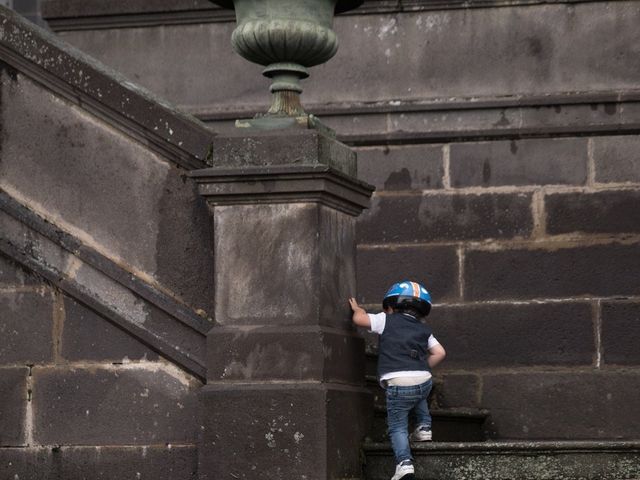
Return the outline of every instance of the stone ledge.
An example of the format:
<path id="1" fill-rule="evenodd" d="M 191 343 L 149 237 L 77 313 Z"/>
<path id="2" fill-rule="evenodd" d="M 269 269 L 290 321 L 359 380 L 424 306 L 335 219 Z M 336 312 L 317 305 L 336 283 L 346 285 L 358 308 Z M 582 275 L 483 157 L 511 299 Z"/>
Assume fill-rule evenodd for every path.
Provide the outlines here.
<path id="1" fill-rule="evenodd" d="M 640 441 L 593 441 L 585 440 L 583 441 L 523 441 L 519 442 L 507 441 L 467 442 L 462 443 L 444 442 L 420 443 L 414 446 L 415 452 L 427 455 L 431 452 L 451 453 L 480 452 L 486 453 L 495 452 L 499 453 L 562 452 L 598 452 L 602 451 L 613 452 L 635 452 L 640 453 Z M 385 453 L 389 451 L 391 444 L 381 443 L 365 444 L 366 453 Z M 637 460 L 640 462 L 640 456 Z"/>
<path id="2" fill-rule="evenodd" d="M 204 196 L 210 205 L 228 205 L 276 203 L 315 202 L 326 205 L 355 216 L 359 215 L 361 211 L 369 206 L 369 197 L 373 188 L 364 182 L 359 181 L 325 165 L 307 165 L 295 166 L 285 165 L 281 166 L 239 167 L 235 168 L 213 168 L 193 171 L 189 174 L 199 185 L 200 194 Z"/>

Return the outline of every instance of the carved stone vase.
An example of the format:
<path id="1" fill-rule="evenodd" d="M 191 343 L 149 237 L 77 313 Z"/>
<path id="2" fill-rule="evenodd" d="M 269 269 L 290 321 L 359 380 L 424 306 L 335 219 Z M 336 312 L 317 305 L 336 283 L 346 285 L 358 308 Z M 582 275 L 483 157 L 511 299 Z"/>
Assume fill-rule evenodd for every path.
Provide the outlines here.
<path id="1" fill-rule="evenodd" d="M 305 113 L 300 101 L 301 86 L 299 81 L 309 76 L 308 68 L 326 62 L 335 55 L 338 47 L 337 37 L 332 28 L 334 14 L 357 8 L 364 0 L 210 0 L 223 7 L 235 9 L 237 26 L 232 35 L 232 45 L 236 52 L 249 61 L 265 66 L 263 74 L 272 79 L 270 90 L 273 94 L 272 104 L 266 116 L 301 116 Z"/>

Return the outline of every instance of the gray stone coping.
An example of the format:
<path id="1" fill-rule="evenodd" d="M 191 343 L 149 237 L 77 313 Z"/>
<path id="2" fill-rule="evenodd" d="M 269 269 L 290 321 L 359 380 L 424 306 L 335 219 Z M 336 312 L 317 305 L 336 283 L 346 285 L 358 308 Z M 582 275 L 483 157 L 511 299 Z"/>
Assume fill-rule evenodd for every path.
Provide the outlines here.
<path id="1" fill-rule="evenodd" d="M 356 216 L 365 208 L 369 207 L 369 200 L 373 187 L 326 165 L 317 164 L 313 165 L 250 166 L 233 168 L 210 168 L 191 172 L 190 175 L 199 185 L 200 194 L 206 198 L 210 205 L 218 205 L 299 202 L 318 202 Z"/>
<path id="2" fill-rule="evenodd" d="M 196 118 L 180 111 L 163 100 L 92 58 L 62 41 L 9 9 L 0 6 L 0 59 L 9 64 L 21 73 L 39 82 L 51 90 L 140 141 L 175 163 L 187 169 L 206 167 L 211 148 L 211 142 L 215 134 Z"/>

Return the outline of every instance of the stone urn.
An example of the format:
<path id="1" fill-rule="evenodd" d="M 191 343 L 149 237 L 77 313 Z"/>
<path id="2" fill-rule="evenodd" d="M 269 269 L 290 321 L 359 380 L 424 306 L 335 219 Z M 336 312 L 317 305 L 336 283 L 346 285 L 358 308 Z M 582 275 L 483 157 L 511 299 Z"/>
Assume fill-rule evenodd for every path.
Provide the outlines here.
<path id="1" fill-rule="evenodd" d="M 337 37 L 332 28 L 334 14 L 357 8 L 364 0 L 210 0 L 223 7 L 235 9 L 237 26 L 232 35 L 232 45 L 236 52 L 249 61 L 265 66 L 263 74 L 271 79 L 272 103 L 266 117 L 297 117 L 306 115 L 299 99 L 302 89 L 299 81 L 309 76 L 308 68 L 326 62 L 335 55 L 338 47 Z"/>

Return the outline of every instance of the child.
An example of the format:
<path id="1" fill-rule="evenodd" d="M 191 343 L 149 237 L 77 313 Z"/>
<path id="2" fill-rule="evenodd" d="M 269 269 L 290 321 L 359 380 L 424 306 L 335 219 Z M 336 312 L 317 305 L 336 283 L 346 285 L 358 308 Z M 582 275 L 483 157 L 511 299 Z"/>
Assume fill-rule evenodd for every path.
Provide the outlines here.
<path id="1" fill-rule="evenodd" d="M 379 335 L 378 375 L 381 384 L 386 391 L 387 419 L 388 429 L 397 465 L 394 475 L 391 480 L 409 480 L 414 479 L 413 459 L 410 450 L 408 428 L 408 417 L 411 410 L 415 413 L 417 423 L 410 439 L 414 441 L 428 441 L 432 440 L 431 419 L 426 401 L 432 387 L 431 369 L 445 358 L 445 350 L 433 336 L 430 328 L 421 322 L 431 311 L 431 298 L 429 292 L 420 284 L 410 281 L 405 281 L 395 284 L 389 289 L 383 300 L 383 314 L 369 314 L 359 306 L 354 298 L 350 298 L 349 302 L 353 312 L 352 320 L 356 325 L 368 328 Z"/>

